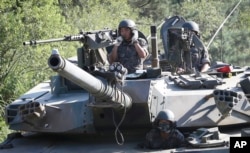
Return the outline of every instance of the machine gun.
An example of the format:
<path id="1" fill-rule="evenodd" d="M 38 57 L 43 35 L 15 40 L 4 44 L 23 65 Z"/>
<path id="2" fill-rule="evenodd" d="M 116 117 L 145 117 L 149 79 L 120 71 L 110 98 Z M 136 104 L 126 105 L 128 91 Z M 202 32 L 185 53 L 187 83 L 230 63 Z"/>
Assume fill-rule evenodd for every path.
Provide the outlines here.
<path id="1" fill-rule="evenodd" d="M 146 71 L 147 78 L 131 79 L 125 78 L 123 84 L 118 84 L 111 75 L 119 74 L 117 78 L 122 80 L 126 72 L 122 66 L 118 64 L 110 66 L 108 71 L 96 70 L 90 73 L 77 65 L 68 61 L 60 55 L 56 49 L 52 49 L 52 53 L 48 59 L 48 66 L 54 71 L 59 74 L 51 77 L 51 81 L 42 82 L 21 96 L 6 107 L 6 122 L 12 130 L 32 132 L 39 134 L 48 133 L 61 135 L 70 134 L 76 134 L 85 139 L 87 143 L 80 141 L 81 150 L 94 151 L 99 148 L 112 148 L 106 138 L 110 138 L 110 132 L 114 132 L 117 144 L 121 145 L 125 142 L 123 135 L 120 130 L 132 138 L 127 140 L 135 142 L 137 136 L 144 134 L 151 129 L 154 122 L 158 115 L 162 110 L 169 109 L 175 114 L 176 126 L 186 131 L 202 127 L 219 127 L 222 129 L 225 127 L 248 127 L 250 122 L 249 102 L 238 83 L 241 79 L 247 79 L 240 83 L 245 89 L 248 95 L 249 73 L 249 69 L 230 78 L 221 78 L 224 84 L 218 84 L 216 79 L 211 76 L 199 77 L 194 78 L 193 75 L 179 75 L 184 77 L 173 76 L 167 72 L 163 73 L 154 77 L 148 77 L 149 71 Z M 36 150 L 31 152 L 37 152 L 38 145 L 44 152 L 44 144 L 48 147 L 48 143 L 54 145 L 54 143 L 45 135 L 46 139 L 39 140 L 32 136 L 30 141 L 20 140 L 20 144 L 27 142 L 25 147 L 32 145 Z M 217 140 L 211 145 L 210 141 L 200 141 L 195 137 L 190 137 L 189 142 L 192 146 L 204 147 L 206 151 L 217 151 L 215 147 L 211 148 L 211 146 L 217 146 Z M 83 53 L 93 50 L 88 48 L 90 40 L 96 39 L 87 34 L 83 37 L 84 45 L 80 50 Z M 72 143 L 69 144 L 69 137 L 65 137 L 66 142 L 56 144 L 48 149 L 58 149 L 57 144 L 61 147 L 65 144 L 64 148 L 72 150 Z M 152 35 L 152 48 L 157 51 L 156 47 L 153 46 L 157 44 L 156 28 L 151 28 Z M 229 137 L 235 135 L 235 131 L 240 135 L 241 129 L 232 128 L 233 131 L 227 134 L 224 140 L 228 141 Z M 135 144 L 131 147 L 126 143 L 124 147 L 115 148 L 115 151 L 123 150 L 127 148 L 132 148 L 134 152 Z M 165 39 L 163 39 L 164 46 L 169 45 L 167 39 L 169 35 L 162 33 Z M 211 132 L 200 131 L 208 135 L 203 135 L 205 139 L 210 140 Z M 195 149 L 187 147 L 184 151 L 192 151 Z M 73 136 L 73 145 L 77 142 Z M 249 136 L 249 131 L 244 133 Z M 88 141 L 91 136 L 93 141 Z M 107 42 L 99 42 L 100 45 Z M 155 52 L 153 58 L 157 57 Z M 115 152 L 113 151 L 105 150 L 107 152 Z M 167 22 L 167 29 L 170 24 Z M 228 147 L 222 147 L 226 149 L 228 151 Z M 196 146 L 197 142 L 201 142 Z M 220 146 L 225 144 L 220 143 Z M 137 152 L 141 150 L 135 150 Z"/>
<path id="2" fill-rule="evenodd" d="M 101 30 L 100 30 L 85 32 L 80 32 L 79 34 L 75 35 L 67 35 L 62 38 L 58 38 L 43 40 L 32 40 L 24 42 L 23 41 L 23 45 L 35 45 L 39 44 L 55 42 L 66 41 L 79 41 L 83 43 L 83 46 L 77 49 L 78 66 L 85 70 L 94 69 L 93 67 L 97 65 L 101 65 L 102 66 L 106 64 L 107 63 L 106 48 L 107 47 L 111 46 L 118 42 L 116 41 L 117 35 L 117 30 L 105 29 Z"/>
<path id="3" fill-rule="evenodd" d="M 182 28 L 178 28 L 175 27 L 167 29 L 167 33 L 168 37 L 167 38 L 168 50 L 167 59 L 172 68 L 172 70 L 170 71 L 175 72 L 176 70 L 176 68 L 181 67 L 185 69 L 187 68 L 183 65 L 187 65 L 183 62 L 185 62 L 185 53 L 189 51 L 190 50 L 190 46 L 192 42 L 192 40 L 191 33 L 188 31 Z"/>
<path id="4" fill-rule="evenodd" d="M 86 60 L 89 58 L 96 58 L 96 54 L 92 54 L 91 51 L 96 50 L 98 51 L 99 49 L 114 45 L 117 41 L 115 40 L 117 36 L 117 31 L 115 30 L 104 29 L 104 30 L 95 31 L 87 32 L 81 32 L 77 35 L 72 35 L 64 36 L 64 38 L 60 38 L 44 40 L 37 40 L 39 41 L 34 40 L 23 42 L 23 45 L 37 45 L 37 44 L 54 42 L 63 41 L 79 41 L 84 44 L 82 48 L 78 49 L 78 66 L 76 66 L 70 62 L 60 56 L 57 49 L 52 50 L 52 54 L 48 61 L 48 65 L 53 70 L 57 72 L 62 76 L 67 79 L 79 86 L 85 89 L 94 95 L 97 99 L 106 100 L 110 102 L 104 106 L 104 102 L 98 107 L 125 107 L 129 108 L 131 104 L 130 97 L 123 93 L 115 87 L 111 87 L 118 82 L 113 80 L 121 79 L 121 78 L 124 73 L 113 72 L 104 70 L 104 67 L 100 67 L 101 71 L 99 71 L 100 69 L 96 69 L 94 63 L 88 62 L 88 64 L 81 62 Z M 103 78 L 109 81 L 104 81 L 97 79 L 93 76 L 90 75 L 92 74 Z M 109 66 L 112 68 L 115 66 L 113 64 Z M 96 52 L 100 55 L 101 57 L 100 52 Z M 73 85 L 67 84 L 69 86 Z M 122 65 L 119 67 L 123 67 Z"/>
<path id="5" fill-rule="evenodd" d="M 193 70 L 192 61 L 192 52 L 195 52 L 194 47 L 198 49 L 202 49 L 201 51 L 205 50 L 206 49 L 204 45 L 200 39 L 193 31 L 179 27 L 170 27 L 169 29 L 168 27 L 166 34 L 168 36 L 163 36 L 165 45 L 163 46 L 167 49 L 166 52 L 167 60 L 171 66 L 171 70 L 172 72 L 176 72 L 178 68 L 182 68 L 184 71 L 184 73 L 195 73 L 195 70 Z M 197 50 L 197 53 L 200 54 L 200 51 Z"/>
<path id="6" fill-rule="evenodd" d="M 58 73 L 58 75 L 52 76 L 50 81 L 45 90 L 48 90 L 41 93 L 37 92 L 37 98 L 27 101 L 26 95 L 21 100 L 21 104 L 14 111 L 18 117 L 11 118 L 8 122 L 15 126 L 18 128 L 25 123 L 25 130 L 30 131 L 30 129 L 38 129 L 41 131 L 48 132 L 48 128 L 50 132 L 62 132 L 71 131 L 73 133 L 79 130 L 84 131 L 84 133 L 95 133 L 97 128 L 109 127 L 113 124 L 103 120 L 103 116 L 109 115 L 110 111 L 106 114 L 106 110 L 111 110 L 113 114 L 113 119 L 115 115 L 121 118 L 118 124 L 114 119 L 113 122 L 116 128 L 115 133 L 119 133 L 123 139 L 122 133 L 119 132 L 119 127 L 123 121 L 128 110 L 131 110 L 132 104 L 132 95 L 123 90 L 123 82 L 127 73 L 127 69 L 123 67 L 120 63 L 114 63 L 108 66 L 100 65 L 99 67 L 95 67 L 102 57 L 103 61 L 108 57 L 104 55 L 106 47 L 114 45 L 116 42 L 117 32 L 113 30 L 99 30 L 101 31 L 83 32 L 74 36 L 70 35 L 63 38 L 50 39 L 46 40 L 35 40 L 23 42 L 23 45 L 38 45 L 36 44 L 64 41 L 79 41 L 83 43 L 82 47 L 77 49 L 77 63 L 66 59 L 62 57 L 57 49 L 53 49 L 51 55 L 48 59 L 48 66 L 54 71 Z M 60 105 L 57 103 L 61 96 L 65 96 L 65 94 L 68 94 Z M 39 98 L 45 97 L 48 96 L 49 101 L 45 102 Z M 48 124 L 43 121 L 48 119 L 50 123 Z M 76 116 L 81 120 L 74 120 Z M 55 114 L 55 118 L 49 118 Z M 63 120 L 57 119 L 63 116 Z M 73 115 L 68 115 L 70 111 Z M 110 122 L 110 117 L 106 119 Z M 32 93 L 32 97 L 36 94 Z"/>
<path id="7" fill-rule="evenodd" d="M 67 35 L 62 38 L 58 38 L 45 40 L 32 40 L 24 42 L 23 41 L 23 45 L 35 45 L 45 43 L 55 42 L 64 41 L 79 41 L 85 44 L 87 44 L 87 47 L 90 49 L 96 49 L 113 45 L 116 42 L 114 41 L 117 36 L 117 31 L 115 30 L 105 29 L 103 30 L 102 30 L 86 32 L 81 31 L 78 35 Z"/>

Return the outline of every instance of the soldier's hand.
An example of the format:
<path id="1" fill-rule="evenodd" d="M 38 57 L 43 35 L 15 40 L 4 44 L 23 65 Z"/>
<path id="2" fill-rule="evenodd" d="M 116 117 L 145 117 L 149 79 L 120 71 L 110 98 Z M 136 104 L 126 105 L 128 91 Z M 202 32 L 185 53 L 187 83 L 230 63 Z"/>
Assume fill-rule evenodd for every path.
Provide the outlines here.
<path id="1" fill-rule="evenodd" d="M 118 37 L 117 37 L 116 41 L 118 42 L 114 45 L 116 46 L 120 46 L 121 42 L 122 44 L 123 38 L 124 37 L 120 36 Z"/>
<path id="2" fill-rule="evenodd" d="M 178 69 L 177 67 L 176 73 L 178 74 L 182 74 L 186 71 L 184 69 L 179 67 Z"/>
<path id="3" fill-rule="evenodd" d="M 132 36 L 131 40 L 133 44 L 136 43 L 138 43 L 138 36 L 139 38 L 138 34 L 138 30 L 132 30 Z"/>

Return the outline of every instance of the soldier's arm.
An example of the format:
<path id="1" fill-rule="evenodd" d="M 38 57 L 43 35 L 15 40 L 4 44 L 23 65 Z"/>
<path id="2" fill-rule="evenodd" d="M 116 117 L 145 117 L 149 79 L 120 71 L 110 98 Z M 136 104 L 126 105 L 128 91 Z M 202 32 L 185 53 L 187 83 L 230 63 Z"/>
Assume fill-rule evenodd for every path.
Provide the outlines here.
<path id="1" fill-rule="evenodd" d="M 179 130 L 174 131 L 176 132 L 175 135 L 176 133 L 175 138 L 176 136 L 176 147 L 181 147 L 186 146 L 186 144 L 184 136 Z"/>
<path id="2" fill-rule="evenodd" d="M 205 72 L 210 68 L 210 64 L 206 63 L 204 63 L 201 69 L 201 72 Z"/>
<path id="3" fill-rule="evenodd" d="M 163 145 L 156 140 L 161 139 L 160 133 L 159 130 L 155 129 L 151 129 L 146 135 L 146 139 L 144 143 L 145 147 L 148 148 L 153 149 L 157 149 L 161 148 L 161 145 Z"/>
<path id="4" fill-rule="evenodd" d="M 209 69 L 211 64 L 210 63 L 209 55 L 207 50 L 204 48 L 204 52 L 203 59 L 201 61 L 203 65 L 202 64 L 201 72 L 205 72 Z"/>
<path id="5" fill-rule="evenodd" d="M 137 42 L 134 43 L 134 44 L 136 51 L 138 54 L 140 58 L 146 58 L 148 55 L 147 45 L 145 40 L 140 38 L 139 38 Z"/>
<path id="6" fill-rule="evenodd" d="M 116 62 L 118 54 L 117 56 L 117 54 L 118 46 L 115 45 L 112 50 L 110 54 L 109 55 L 108 59 L 110 64 L 113 64 L 111 63 Z"/>

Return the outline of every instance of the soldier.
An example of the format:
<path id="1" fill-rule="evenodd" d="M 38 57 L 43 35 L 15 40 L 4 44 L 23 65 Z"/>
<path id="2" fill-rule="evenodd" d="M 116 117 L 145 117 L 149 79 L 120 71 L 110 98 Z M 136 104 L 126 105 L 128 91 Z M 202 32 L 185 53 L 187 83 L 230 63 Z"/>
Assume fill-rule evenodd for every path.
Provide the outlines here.
<path id="1" fill-rule="evenodd" d="M 210 67 L 210 62 L 208 52 L 204 45 L 203 44 L 200 39 L 199 32 L 199 28 L 198 24 L 192 21 L 187 21 L 181 26 L 185 29 L 183 30 L 188 30 L 189 34 L 188 35 L 189 39 L 188 37 L 189 42 L 182 47 L 185 48 L 183 54 L 183 58 L 185 62 L 177 71 L 177 73 L 181 73 L 186 70 L 188 71 L 192 71 L 192 68 L 195 68 L 197 71 L 202 72 L 206 72 Z M 189 46 L 184 46 L 187 45 Z"/>
<path id="2" fill-rule="evenodd" d="M 146 58 L 148 55 L 147 46 L 147 42 L 146 40 L 142 38 L 138 38 L 138 30 L 136 29 L 136 25 L 133 20 L 128 19 L 124 19 L 126 20 L 122 20 L 119 24 L 118 31 L 119 36 L 117 37 L 118 43 L 114 45 L 112 51 L 109 56 L 109 61 L 111 65 L 114 62 L 120 62 L 128 71 L 128 73 L 133 73 L 137 70 L 139 69 L 143 69 L 143 62 Z"/>
<path id="3" fill-rule="evenodd" d="M 176 123 L 174 119 L 174 115 L 173 112 L 167 109 L 160 111 L 156 118 L 154 122 L 154 125 L 155 127 L 147 133 L 146 137 L 146 141 L 144 143 L 144 147 L 152 149 L 167 149 L 176 148 L 184 146 L 185 142 L 183 134 L 178 130 L 176 128 Z"/>

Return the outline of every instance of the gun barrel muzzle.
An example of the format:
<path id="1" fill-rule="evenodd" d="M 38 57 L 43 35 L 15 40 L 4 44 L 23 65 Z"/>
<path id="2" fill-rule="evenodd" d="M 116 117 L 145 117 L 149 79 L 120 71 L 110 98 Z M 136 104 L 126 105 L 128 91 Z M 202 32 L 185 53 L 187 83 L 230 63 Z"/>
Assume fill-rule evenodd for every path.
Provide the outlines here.
<path id="1" fill-rule="evenodd" d="M 54 51 L 54 52 L 50 57 L 48 60 L 48 64 L 51 69 L 57 72 L 62 76 L 76 84 L 86 90 L 99 100 L 104 102 L 99 102 L 99 104 L 106 102 L 110 102 L 111 106 L 115 108 L 119 107 L 120 108 L 127 107 L 125 108 L 130 108 L 132 104 L 132 100 L 130 96 L 124 92 L 117 88 L 111 86 L 107 84 L 107 82 L 101 80 L 90 74 L 74 64 L 61 57 L 58 52 Z"/>

